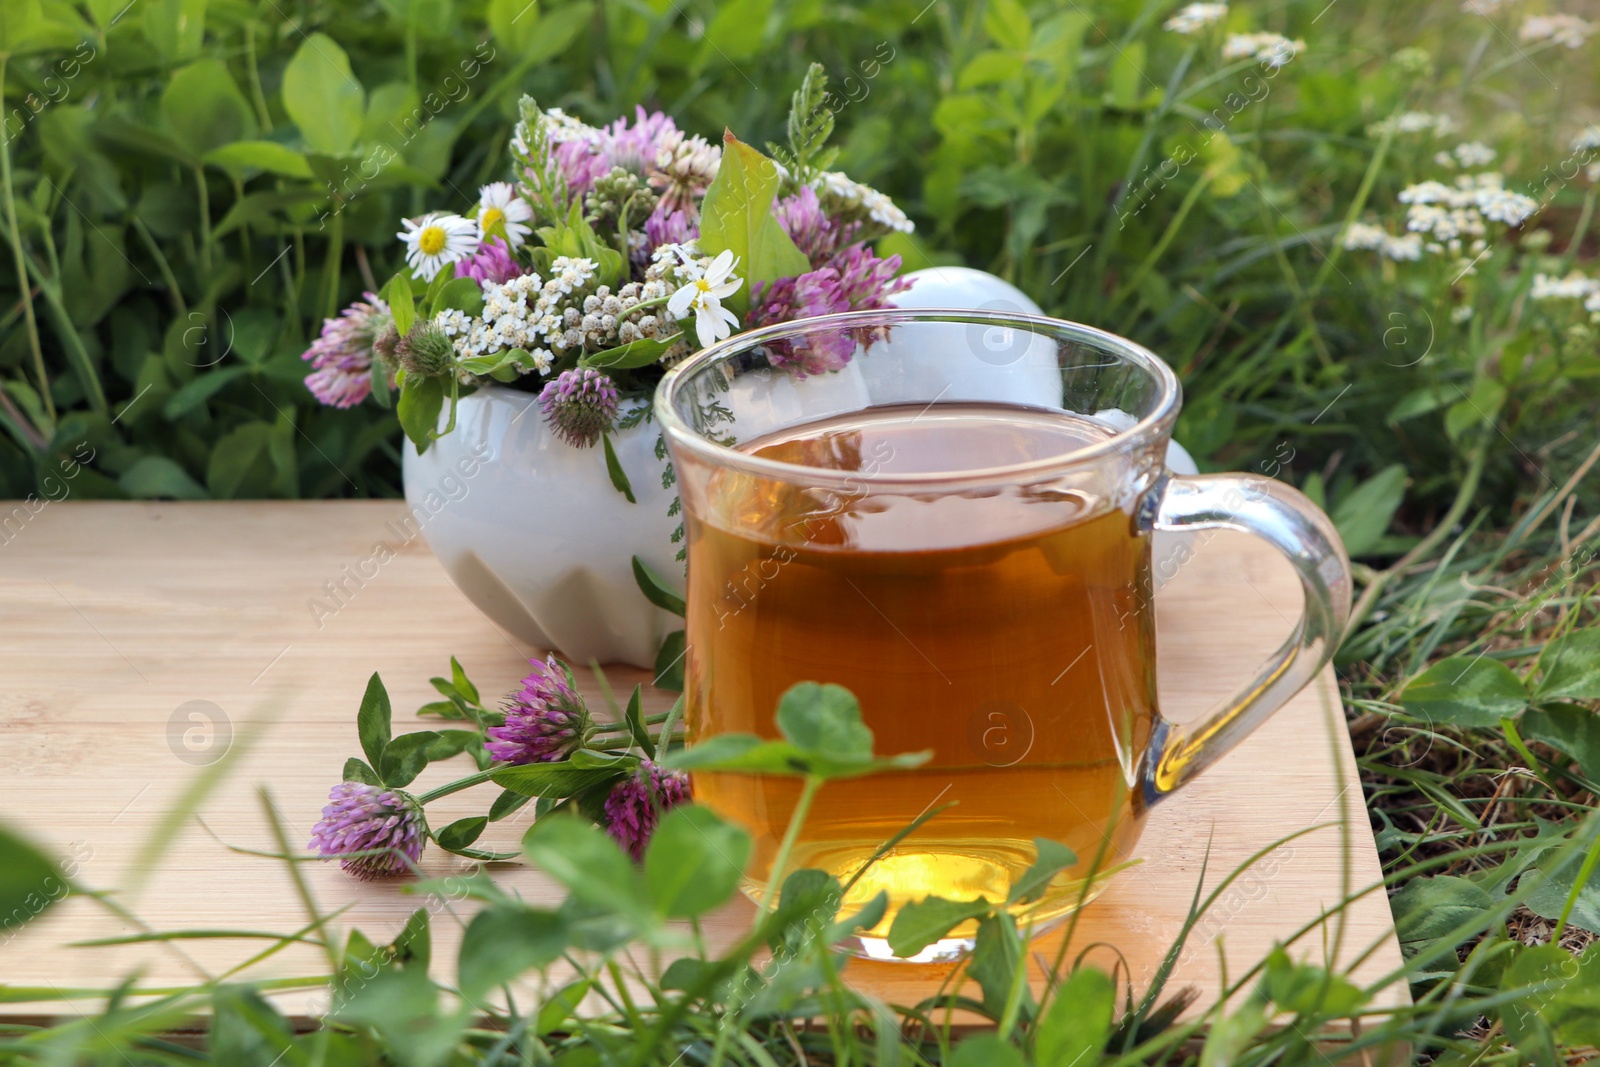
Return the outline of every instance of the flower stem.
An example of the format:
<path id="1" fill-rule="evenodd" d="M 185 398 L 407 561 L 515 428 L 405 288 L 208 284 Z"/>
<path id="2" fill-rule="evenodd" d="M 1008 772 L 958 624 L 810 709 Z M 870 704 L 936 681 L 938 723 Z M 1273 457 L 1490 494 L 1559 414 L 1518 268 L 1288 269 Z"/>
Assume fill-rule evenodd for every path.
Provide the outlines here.
<path id="1" fill-rule="evenodd" d="M 483 783 L 491 780 L 493 775 L 505 769 L 503 766 L 482 771 L 443 785 L 421 795 L 416 798 L 419 804 L 426 804 L 451 794 Z"/>
<path id="2" fill-rule="evenodd" d="M 815 797 L 826 780 L 813 774 L 807 774 L 802 790 L 791 817 L 783 839 L 776 854 L 759 910 L 760 919 L 773 909 L 786 867 L 800 828 L 806 820 Z"/>
<path id="3" fill-rule="evenodd" d="M 38 392 L 53 427 L 56 416 L 55 404 L 43 359 L 40 339 L 18 226 L 12 175 L 9 136 L 0 136 L 0 180 L 3 184 L 7 227 L 18 278 L 19 292 L 23 306 L 28 339 L 38 379 Z M 10 57 L 9 53 L 0 53 L 0 113 L 3 113 L 4 90 L 6 70 Z"/>

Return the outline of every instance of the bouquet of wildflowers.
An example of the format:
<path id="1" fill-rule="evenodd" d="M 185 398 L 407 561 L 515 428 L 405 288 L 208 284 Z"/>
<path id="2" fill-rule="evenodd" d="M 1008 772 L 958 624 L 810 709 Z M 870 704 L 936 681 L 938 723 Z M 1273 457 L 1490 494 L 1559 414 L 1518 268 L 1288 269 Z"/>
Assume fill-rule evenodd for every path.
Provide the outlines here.
<path id="1" fill-rule="evenodd" d="M 403 222 L 408 269 L 327 324 L 305 356 L 315 367 L 306 384 L 323 403 L 346 408 L 368 398 L 396 406 L 401 425 L 420 451 L 453 427 L 456 400 L 490 379 L 538 392 L 541 411 L 555 434 L 574 447 L 590 447 L 649 416 L 646 400 L 666 366 L 737 331 L 823 313 L 881 308 L 901 288 L 899 256 L 877 257 L 867 242 L 913 225 L 886 196 L 829 168 L 835 154 L 824 147 L 832 127 L 821 66 L 813 66 L 793 100 L 788 143 L 764 154 L 726 133 L 722 147 L 685 133 L 659 111 L 597 128 L 524 97 L 511 142 L 513 181 L 486 184 L 469 213 L 434 212 Z M 773 356 L 799 374 L 822 373 L 844 365 L 855 343 Z"/>

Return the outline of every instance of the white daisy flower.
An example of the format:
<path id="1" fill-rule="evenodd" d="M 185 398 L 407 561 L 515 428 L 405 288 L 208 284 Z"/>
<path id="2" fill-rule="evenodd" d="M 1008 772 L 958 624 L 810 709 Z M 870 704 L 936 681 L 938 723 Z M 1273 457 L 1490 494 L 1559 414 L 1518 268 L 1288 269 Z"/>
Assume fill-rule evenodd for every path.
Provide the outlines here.
<path id="1" fill-rule="evenodd" d="M 1520 29 L 1519 36 L 1525 42 L 1548 40 L 1572 50 L 1582 46 L 1595 31 L 1595 24 L 1576 16 L 1565 14 L 1527 16 Z"/>
<path id="2" fill-rule="evenodd" d="M 1265 65 L 1275 68 L 1280 68 L 1286 65 L 1307 47 L 1304 40 L 1292 40 L 1275 33 L 1253 33 L 1249 34 L 1230 34 L 1222 48 L 1222 59 L 1229 60 L 1252 58 Z"/>
<path id="3" fill-rule="evenodd" d="M 396 234 L 407 246 L 407 263 L 418 277 L 429 283 L 444 268 L 472 255 L 477 251 L 481 239 L 476 222 L 454 214 L 435 212 L 424 216 L 419 220 L 403 220 L 405 229 Z"/>
<path id="4" fill-rule="evenodd" d="M 1175 14 L 1163 24 L 1167 30 L 1183 35 L 1192 35 L 1199 32 L 1207 26 L 1224 18 L 1229 10 L 1226 3 L 1190 3 Z"/>
<path id="5" fill-rule="evenodd" d="M 740 278 L 733 276 L 737 261 L 730 250 L 725 249 L 714 258 L 702 275 L 677 290 L 668 301 L 667 309 L 678 321 L 686 318 L 691 310 L 696 313 L 696 333 L 703 348 L 731 335 L 731 328 L 739 326 L 738 317 L 721 306 L 721 300 L 737 291 L 742 283 Z"/>
<path id="6" fill-rule="evenodd" d="M 516 193 L 514 186 L 508 182 L 494 182 L 480 187 L 480 199 L 477 211 L 477 220 L 481 234 L 487 235 L 494 224 L 500 224 L 504 230 L 506 239 L 512 249 L 519 248 L 531 232 L 531 228 L 524 224 L 533 218 L 533 208 Z"/>

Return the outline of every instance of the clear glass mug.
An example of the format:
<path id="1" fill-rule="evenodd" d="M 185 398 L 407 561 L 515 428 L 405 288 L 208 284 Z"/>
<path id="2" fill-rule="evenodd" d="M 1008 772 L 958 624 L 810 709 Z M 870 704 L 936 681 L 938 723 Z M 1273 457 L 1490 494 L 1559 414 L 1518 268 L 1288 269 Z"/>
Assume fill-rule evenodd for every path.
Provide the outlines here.
<path id="1" fill-rule="evenodd" d="M 927 896 L 1001 901 L 1036 856 L 1035 837 L 1063 842 L 1079 857 L 1021 917 L 1038 933 L 1100 891 L 1108 876 L 1132 860 L 1146 811 L 1230 750 L 1327 664 L 1350 613 L 1350 564 L 1329 519 L 1293 487 L 1250 473 L 1174 477 L 1163 463 L 1181 401 L 1177 376 L 1148 349 L 1092 327 L 1022 314 L 909 308 L 822 316 L 736 335 L 681 362 L 662 381 L 654 402 L 682 495 L 688 567 L 685 717 L 690 742 L 728 731 L 774 736 L 777 697 L 802 679 L 837 683 L 855 692 L 879 753 L 933 750 L 921 769 L 828 784 L 819 795 L 792 854 L 791 867 L 823 867 L 847 883 L 885 841 L 934 806 L 956 801 L 869 868 L 846 895 L 844 914 L 887 890 L 891 910 L 854 948 L 867 956 L 893 958 L 884 938 L 899 907 Z M 1211 528 L 1243 530 L 1267 540 L 1291 561 L 1305 592 L 1304 614 L 1255 678 L 1192 725 L 1162 720 L 1155 691 L 1151 533 Z M 753 834 L 749 894 L 759 895 L 799 793 L 798 780 L 705 772 L 693 776 L 694 796 Z M 970 947 L 970 930 L 958 929 L 918 959 L 956 958 Z"/>

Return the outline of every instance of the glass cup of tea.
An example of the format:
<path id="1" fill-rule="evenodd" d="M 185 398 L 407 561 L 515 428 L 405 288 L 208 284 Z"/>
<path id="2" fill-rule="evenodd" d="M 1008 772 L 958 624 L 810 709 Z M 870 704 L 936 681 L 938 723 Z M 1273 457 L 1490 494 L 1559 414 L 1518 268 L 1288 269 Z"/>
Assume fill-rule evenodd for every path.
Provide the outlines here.
<path id="1" fill-rule="evenodd" d="M 864 956 L 894 958 L 885 937 L 899 908 L 928 896 L 1001 901 L 1037 856 L 1036 837 L 1065 843 L 1078 857 L 1019 918 L 1039 933 L 1093 897 L 1116 871 L 1134 860 L 1145 813 L 1235 746 L 1327 664 L 1350 613 L 1350 564 L 1329 518 L 1285 483 L 1245 473 L 1175 477 L 1164 463 L 1181 396 L 1175 373 L 1145 347 L 1092 327 L 1040 317 L 971 310 L 903 309 L 826 315 L 742 333 L 686 359 L 664 378 L 654 400 L 682 499 L 688 567 L 685 719 L 690 743 L 731 731 L 777 737 L 773 714 L 782 693 L 801 680 L 838 683 L 855 693 L 879 754 L 932 749 L 932 760 L 916 769 L 828 783 L 819 793 L 792 849 L 790 868 L 818 867 L 849 883 L 842 915 L 887 892 L 889 912 L 851 948 Z M 1258 674 L 1194 724 L 1167 723 L 1157 709 L 1151 535 L 1210 528 L 1249 531 L 1282 551 L 1304 587 L 1304 614 Z M 800 793 L 799 779 L 705 772 L 691 776 L 695 799 L 750 831 L 754 842 L 747 894 L 759 898 Z M 960 928 L 916 958 L 955 959 L 971 948 L 970 931 Z M 932 807 L 955 802 L 861 872 L 882 845 Z"/>

